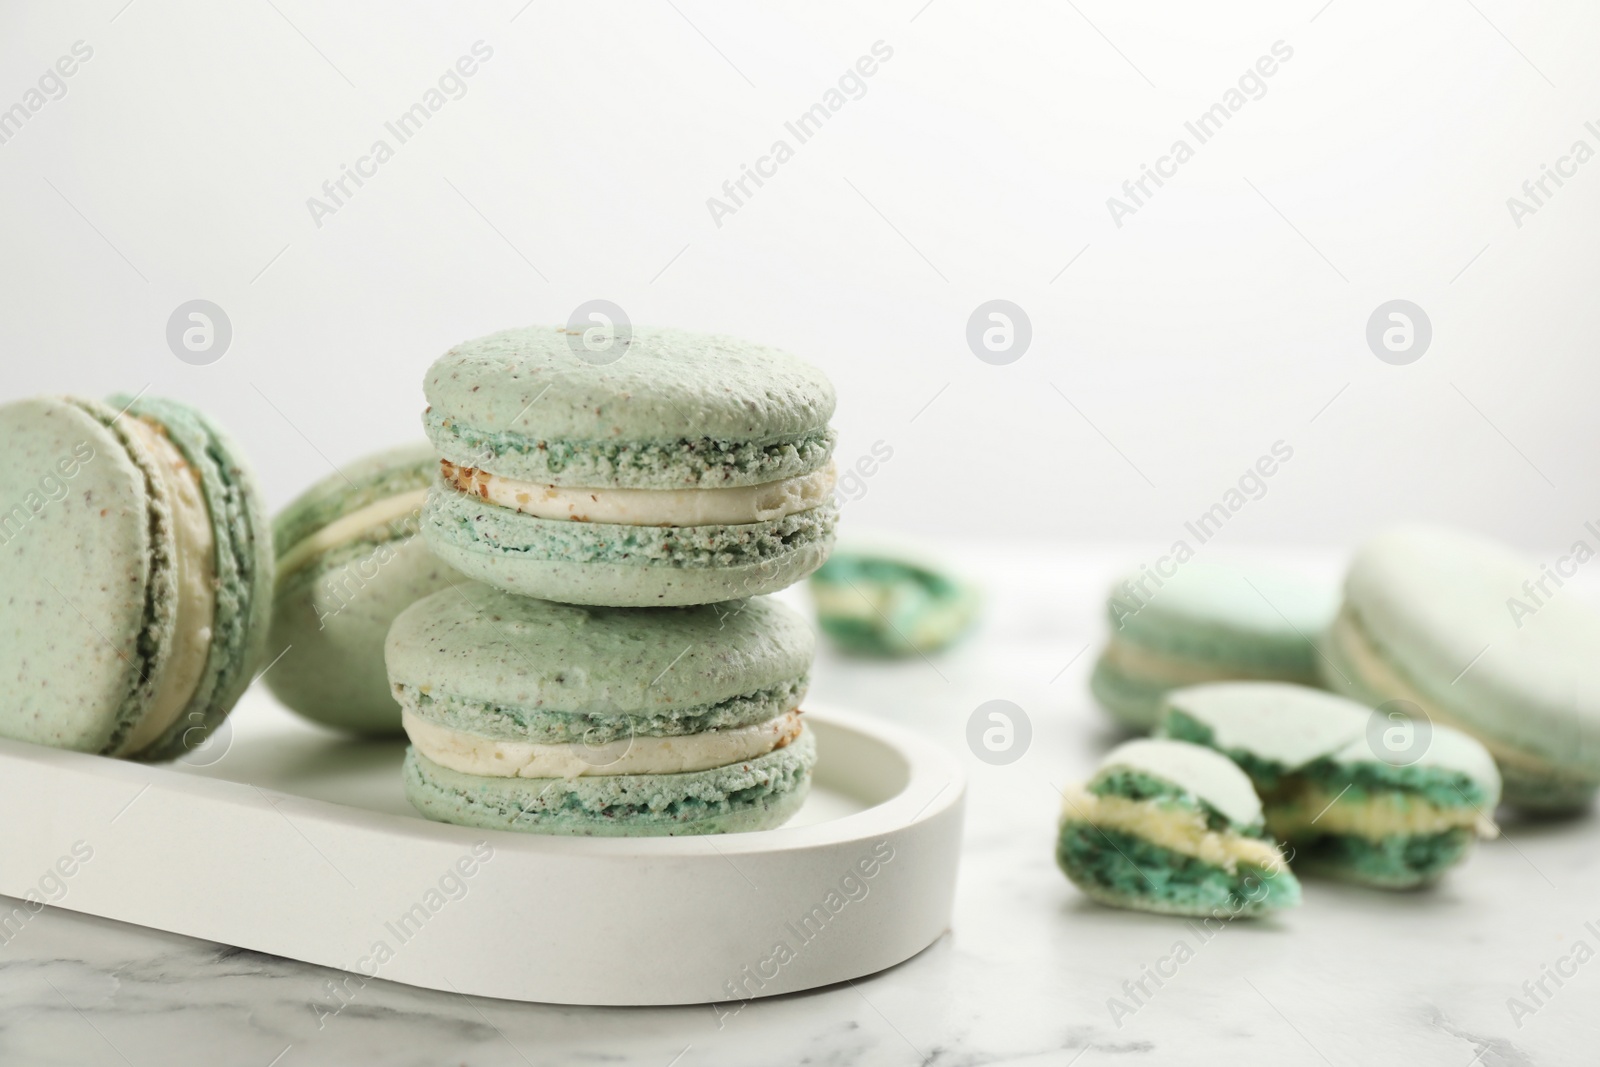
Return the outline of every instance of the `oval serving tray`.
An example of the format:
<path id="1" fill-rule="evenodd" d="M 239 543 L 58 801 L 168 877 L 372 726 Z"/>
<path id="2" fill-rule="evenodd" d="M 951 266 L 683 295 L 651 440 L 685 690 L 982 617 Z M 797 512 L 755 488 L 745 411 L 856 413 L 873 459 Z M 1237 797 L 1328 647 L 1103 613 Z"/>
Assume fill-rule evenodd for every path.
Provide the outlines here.
<path id="1" fill-rule="evenodd" d="M 345 970 L 330 988 L 329 1011 L 354 998 L 371 977 L 487 997 L 566 1004 L 647 1005 L 730 1002 L 804 990 L 871 974 L 910 958 L 937 939 L 949 926 L 959 856 L 965 783 L 958 761 L 922 737 L 858 715 L 806 708 L 819 748 L 813 793 L 796 819 L 779 830 L 709 837 L 600 839 L 547 837 L 427 823 L 406 805 L 399 782 L 404 743 L 345 741 L 302 723 L 256 689 L 209 744 L 178 764 L 151 766 L 0 740 L 0 802 L 13 815 L 0 822 L 0 894 Z"/>

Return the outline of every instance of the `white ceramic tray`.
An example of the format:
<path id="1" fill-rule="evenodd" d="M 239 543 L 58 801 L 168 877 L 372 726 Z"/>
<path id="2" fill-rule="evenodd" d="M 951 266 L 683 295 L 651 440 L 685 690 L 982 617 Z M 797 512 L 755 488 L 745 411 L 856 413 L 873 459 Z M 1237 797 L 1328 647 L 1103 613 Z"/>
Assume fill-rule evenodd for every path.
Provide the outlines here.
<path id="1" fill-rule="evenodd" d="M 425 822 L 404 802 L 399 775 L 403 744 L 347 742 L 303 724 L 258 690 L 251 692 L 220 735 L 179 765 L 151 766 L 0 741 L 0 849 L 0 893 L 348 971 L 332 991 L 329 1010 L 357 998 L 366 978 L 499 998 L 567 1004 L 640 1005 L 729 1002 L 814 988 L 880 971 L 922 951 L 948 928 L 958 862 L 965 784 L 958 761 L 916 734 L 849 713 L 806 708 L 819 753 L 812 797 L 791 824 L 773 831 L 725 836 L 641 839 L 572 839 L 479 830 Z"/>

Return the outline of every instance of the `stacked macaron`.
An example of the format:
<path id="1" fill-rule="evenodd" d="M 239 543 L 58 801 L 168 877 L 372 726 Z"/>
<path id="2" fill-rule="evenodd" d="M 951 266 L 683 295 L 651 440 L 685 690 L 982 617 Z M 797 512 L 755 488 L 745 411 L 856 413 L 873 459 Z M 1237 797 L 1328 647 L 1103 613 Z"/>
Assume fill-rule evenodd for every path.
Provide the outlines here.
<path id="1" fill-rule="evenodd" d="M 417 602 L 397 618 L 386 643 L 387 672 L 412 742 L 405 782 L 412 804 L 431 818 L 472 825 L 566 834 L 686 834 L 767 828 L 787 820 L 807 795 L 815 748 L 798 715 L 814 646 L 809 627 L 789 610 L 760 598 L 806 577 L 825 561 L 834 540 L 832 387 L 820 372 L 791 355 L 723 337 L 634 329 L 615 360 L 591 361 L 561 327 L 504 331 L 457 346 L 427 372 L 424 427 L 441 460 L 420 523 L 433 555 L 470 578 Z"/>
<path id="2" fill-rule="evenodd" d="M 723 337 L 636 328 L 619 359 L 599 366 L 577 356 L 566 329 L 545 327 L 505 331 L 462 344 L 438 360 L 426 374 L 424 427 L 444 462 L 424 515 L 424 534 L 438 556 L 465 574 L 514 593 L 571 603 L 617 606 L 668 606 L 710 603 L 778 591 L 805 577 L 825 561 L 834 536 L 832 387 L 819 370 L 784 352 Z"/>

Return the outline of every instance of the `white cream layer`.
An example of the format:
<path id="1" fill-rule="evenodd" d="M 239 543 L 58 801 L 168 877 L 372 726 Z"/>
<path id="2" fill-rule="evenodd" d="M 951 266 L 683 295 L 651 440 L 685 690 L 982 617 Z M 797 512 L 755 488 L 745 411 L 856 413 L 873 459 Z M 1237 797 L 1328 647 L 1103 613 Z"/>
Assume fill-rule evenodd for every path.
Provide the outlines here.
<path id="1" fill-rule="evenodd" d="M 826 502 L 834 488 L 837 474 L 833 465 L 806 475 L 747 487 L 666 490 L 566 487 L 510 479 L 441 461 L 444 482 L 495 505 L 543 519 L 627 525 L 679 527 L 714 525 L 743 525 L 776 520 L 815 508 Z"/>
<path id="2" fill-rule="evenodd" d="M 324 554 L 361 538 L 369 532 L 412 513 L 420 512 L 429 490 L 424 488 L 382 499 L 339 518 L 312 533 L 289 549 L 276 563 L 276 576 L 280 581 Z"/>
<path id="3" fill-rule="evenodd" d="M 215 536 L 198 475 L 162 430 L 139 418 L 127 418 L 125 424 L 164 471 L 156 484 L 173 522 L 176 577 L 175 618 L 170 654 L 156 677 L 153 696 L 145 713 L 114 754 L 120 756 L 135 754 L 163 735 L 177 720 L 199 687 L 210 652 L 215 609 Z"/>
<path id="4" fill-rule="evenodd" d="M 499 741 L 443 727 L 403 711 L 403 727 L 418 752 L 440 766 L 466 774 L 491 777 L 564 778 L 598 776 L 685 773 L 713 769 L 762 756 L 793 741 L 801 731 L 800 712 L 794 709 L 768 721 L 745 727 L 669 737 L 631 737 L 593 746 L 580 743 L 551 744 Z"/>
<path id="5" fill-rule="evenodd" d="M 1344 801 L 1322 789 L 1308 789 L 1291 804 L 1272 804 L 1267 807 L 1269 829 L 1281 839 L 1288 839 L 1310 830 L 1334 834 L 1357 836 L 1374 841 L 1390 836 L 1432 835 L 1454 829 L 1469 829 L 1487 840 L 1497 836 L 1498 830 L 1494 823 L 1471 807 L 1445 808 L 1396 794 L 1386 794 L 1358 802 Z"/>
<path id="6" fill-rule="evenodd" d="M 1220 832 L 1210 829 L 1203 814 L 1199 811 L 1163 806 L 1152 800 L 1138 800 L 1112 795 L 1102 796 L 1091 793 L 1083 787 L 1071 787 L 1065 792 L 1061 823 L 1078 822 L 1121 831 L 1184 855 L 1193 857 L 1234 874 L 1241 863 L 1273 874 L 1285 869 L 1284 859 L 1272 843 L 1228 831 Z"/>

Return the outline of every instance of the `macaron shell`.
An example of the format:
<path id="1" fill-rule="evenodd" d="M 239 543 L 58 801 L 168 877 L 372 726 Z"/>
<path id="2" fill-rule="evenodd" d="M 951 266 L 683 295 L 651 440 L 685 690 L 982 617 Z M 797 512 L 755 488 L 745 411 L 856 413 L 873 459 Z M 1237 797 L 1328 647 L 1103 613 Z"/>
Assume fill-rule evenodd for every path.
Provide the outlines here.
<path id="1" fill-rule="evenodd" d="M 269 650 L 273 656 L 283 652 L 283 661 L 263 676 L 267 686 L 281 702 L 306 718 L 340 730 L 368 736 L 397 735 L 402 732 L 400 709 L 390 688 L 384 660 L 384 644 L 392 621 L 414 602 L 466 579 L 434 557 L 420 537 L 414 534 L 408 539 L 359 544 L 308 566 L 303 573 L 281 585 L 274 603 Z"/>
<path id="2" fill-rule="evenodd" d="M 647 527 L 542 519 L 492 505 L 437 484 L 429 494 L 422 521 L 422 533 L 437 556 L 466 575 L 520 595 L 569 603 L 633 607 L 707 604 L 778 591 L 806 577 L 824 563 L 833 546 L 838 511 L 831 503 L 773 521 L 733 526 Z"/>
<path id="3" fill-rule="evenodd" d="M 1115 638 L 1211 664 L 1227 664 L 1246 669 L 1253 665 L 1310 682 L 1317 678 L 1316 652 L 1310 641 L 1326 628 L 1338 605 L 1337 589 L 1291 572 L 1261 567 L 1246 568 L 1200 561 L 1185 563 L 1158 587 L 1150 580 L 1139 586 L 1141 575 L 1131 573 L 1126 580 L 1135 587 L 1131 594 L 1121 582 L 1113 586 L 1107 612 Z"/>
<path id="4" fill-rule="evenodd" d="M 273 537 L 276 555 L 281 557 L 306 538 L 333 522 L 373 504 L 410 492 L 427 488 L 435 479 L 439 470 L 438 456 L 431 443 L 418 441 L 366 456 L 323 477 L 281 509 L 273 521 Z"/>
<path id="5" fill-rule="evenodd" d="M 1101 762 L 1096 775 L 1115 768 L 1125 768 L 1142 772 L 1175 784 L 1205 801 L 1239 828 L 1258 826 L 1262 821 L 1262 805 L 1249 778 L 1228 758 L 1208 748 L 1180 741 L 1161 739 L 1137 739 L 1117 746 Z"/>
<path id="6" fill-rule="evenodd" d="M 436 361 L 424 379 L 429 409 L 423 424 L 442 455 L 455 463 L 486 468 L 501 476 L 565 485 L 679 488 L 688 485 L 750 485 L 805 473 L 825 465 L 834 438 L 827 426 L 836 405 L 833 388 L 821 371 L 794 356 L 769 347 L 732 338 L 667 329 L 635 328 L 619 358 L 599 366 L 580 357 L 582 337 L 557 326 L 511 329 L 461 344 Z"/>
<path id="7" fill-rule="evenodd" d="M 425 687 L 430 699 L 468 701 L 515 709 L 643 715 L 690 706 L 710 705 L 788 683 L 809 673 L 816 638 L 804 619 L 775 601 L 761 598 L 702 607 L 637 609 L 572 606 L 510 595 L 475 582 L 464 582 L 414 603 L 395 620 L 385 647 L 390 681 L 395 685 Z"/>
<path id="8" fill-rule="evenodd" d="M 0 733 L 9 738 L 85 752 L 110 752 L 145 713 L 169 649 L 174 617 L 173 531 L 152 487 L 156 464 L 140 445 L 117 429 L 117 412 L 90 401 L 40 397 L 0 408 L 0 543 Z"/>
<path id="9" fill-rule="evenodd" d="M 1091 693 L 1102 708 L 1121 724 L 1133 730 L 1148 731 L 1158 724 L 1163 700 L 1168 691 L 1164 686 L 1152 684 L 1124 672 L 1101 656 L 1094 666 L 1089 683 Z"/>
<path id="10" fill-rule="evenodd" d="M 437 765 L 410 748 L 404 770 L 406 795 L 413 806 L 429 819 L 480 828 L 563 835 L 602 836 L 674 836 L 740 832 L 777 828 L 794 815 L 805 802 L 816 757 L 813 736 L 806 730 L 793 743 L 758 758 L 711 770 L 671 775 L 585 776 L 572 779 L 497 778 L 463 774 Z"/>
<path id="11" fill-rule="evenodd" d="M 1539 566 L 1488 540 L 1446 529 L 1410 525 L 1393 530 L 1364 545 L 1355 555 L 1345 586 L 1346 609 L 1373 652 L 1463 728 L 1532 755 L 1569 774 L 1600 778 L 1600 672 L 1594 668 L 1600 643 L 1600 612 L 1569 591 L 1560 591 L 1527 616 L 1513 617 L 1511 601 L 1531 604 L 1523 583 L 1542 577 Z"/>
<path id="12" fill-rule="evenodd" d="M 383 643 L 395 617 L 414 602 L 465 578 L 432 556 L 419 535 L 420 510 L 393 515 L 345 540 L 303 556 L 293 571 L 284 572 L 285 557 L 302 549 L 313 536 L 367 508 L 425 490 L 437 476 L 440 463 L 431 443 L 414 442 L 363 457 L 322 478 L 280 510 L 273 524 L 278 571 L 268 651 L 270 656 L 284 655 L 282 666 L 265 673 L 264 682 L 283 704 L 314 722 L 361 735 L 397 735 L 402 732 L 400 710 L 387 681 Z"/>
<path id="13" fill-rule="evenodd" d="M 141 759 L 161 760 L 179 757 L 200 743 L 226 718 L 261 666 L 268 636 L 274 576 L 274 558 L 266 507 L 254 477 L 236 445 L 210 419 L 184 403 L 142 395 L 131 400 L 115 396 L 111 402 L 126 406 L 127 415 L 155 421 L 198 473 L 214 530 L 215 606 L 210 648 L 204 673 L 186 709 L 161 737 L 134 756 Z"/>
<path id="14" fill-rule="evenodd" d="M 1322 691 L 1300 686 L 1259 682 L 1242 682 L 1205 685 L 1176 690 L 1166 696 L 1164 716 L 1180 715 L 1203 726 L 1209 733 L 1208 742 L 1221 750 L 1245 752 L 1290 771 L 1363 741 L 1373 712 L 1370 708 Z"/>

